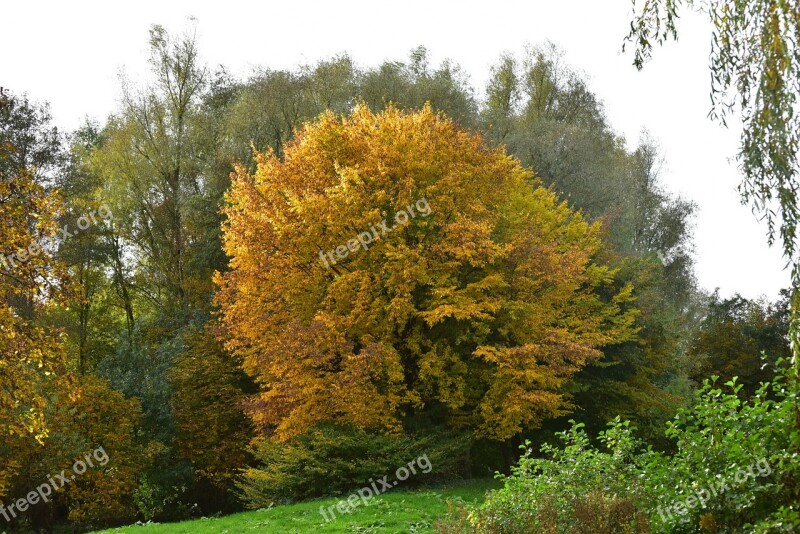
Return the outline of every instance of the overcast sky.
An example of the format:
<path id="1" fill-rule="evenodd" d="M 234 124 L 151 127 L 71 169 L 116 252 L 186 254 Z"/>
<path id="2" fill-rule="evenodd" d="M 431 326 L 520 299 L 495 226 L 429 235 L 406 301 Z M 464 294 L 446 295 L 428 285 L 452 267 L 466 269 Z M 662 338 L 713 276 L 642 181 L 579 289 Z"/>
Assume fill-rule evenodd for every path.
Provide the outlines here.
<path id="1" fill-rule="evenodd" d="M 373 66 L 386 59 L 405 59 L 410 49 L 425 44 L 434 64 L 448 57 L 461 65 L 477 88 L 484 87 L 490 67 L 503 52 L 521 53 L 526 45 L 551 40 L 565 50 L 567 62 L 587 75 L 592 89 L 602 99 L 612 126 L 634 147 L 644 128 L 661 144 L 667 164 L 662 178 L 667 188 L 699 204 L 695 233 L 698 280 L 709 291 L 718 286 L 725 296 L 736 292 L 748 297 L 774 296 L 790 282 L 778 249 L 766 246 L 765 228 L 740 201 L 736 189 L 740 176 L 731 158 L 737 151 L 738 131 L 723 129 L 706 118 L 710 107 L 708 58 L 711 28 L 702 15 L 687 14 L 682 18 L 681 40 L 656 51 L 656 58 L 640 73 L 633 68 L 630 55 L 621 53 L 621 43 L 629 24 L 631 0 L 531 1 L 409 1 L 383 4 L 378 2 L 273 0 L 260 2 L 144 1 L 133 3 L 29 0 L 4 3 L 0 17 L 0 84 L 16 93 L 27 92 L 33 99 L 50 101 L 56 125 L 69 130 L 88 117 L 100 121 L 118 106 L 120 94 L 119 73 L 123 70 L 134 79 L 146 71 L 148 27 L 157 22 L 171 31 L 182 31 L 190 14 L 198 19 L 200 48 L 209 66 L 224 64 L 233 74 L 248 75 L 255 67 L 290 68 L 347 51 L 360 66 Z"/>

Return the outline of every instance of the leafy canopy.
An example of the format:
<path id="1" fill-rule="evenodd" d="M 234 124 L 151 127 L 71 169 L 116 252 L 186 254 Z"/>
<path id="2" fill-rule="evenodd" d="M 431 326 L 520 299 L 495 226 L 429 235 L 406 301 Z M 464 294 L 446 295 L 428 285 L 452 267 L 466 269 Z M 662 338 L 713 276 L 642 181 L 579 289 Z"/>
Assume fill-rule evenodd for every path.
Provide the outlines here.
<path id="1" fill-rule="evenodd" d="M 249 409 L 256 424 L 283 440 L 303 433 L 319 423 L 334 422 L 398 432 L 409 418 L 475 430 L 477 434 L 503 440 L 562 412 L 569 406 L 561 391 L 565 381 L 590 360 L 600 357 L 600 347 L 630 339 L 634 335 L 631 285 L 614 290 L 615 270 L 591 261 L 600 244 L 598 224 L 589 224 L 501 149 L 488 147 L 481 137 L 460 129 L 428 108 L 407 114 L 390 107 L 377 115 L 362 105 L 344 119 L 325 113 L 284 147 L 284 160 L 270 152 L 256 155 L 258 167 L 254 175 L 239 167 L 228 195 L 223 240 L 232 271 L 217 276 L 222 320 L 228 331 L 227 348 L 243 358 L 243 367 L 262 387 Z M 369 245 L 326 267 L 319 254 L 342 245 L 386 219 L 391 227 L 396 214 L 423 200 L 430 206 L 428 216 L 418 214 Z"/>

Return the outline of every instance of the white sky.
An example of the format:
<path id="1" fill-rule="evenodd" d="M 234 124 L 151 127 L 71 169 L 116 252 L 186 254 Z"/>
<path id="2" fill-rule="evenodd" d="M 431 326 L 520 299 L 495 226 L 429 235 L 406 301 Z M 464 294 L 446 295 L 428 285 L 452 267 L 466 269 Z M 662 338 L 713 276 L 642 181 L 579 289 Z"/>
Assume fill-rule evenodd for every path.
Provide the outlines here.
<path id="1" fill-rule="evenodd" d="M 720 287 L 724 296 L 737 291 L 750 298 L 764 294 L 773 299 L 790 282 L 778 249 L 766 247 L 765 228 L 740 202 L 736 189 L 740 176 L 730 158 L 737 152 L 738 132 L 725 130 L 708 120 L 710 26 L 702 15 L 684 14 L 680 40 L 656 51 L 656 58 L 640 73 L 631 64 L 631 55 L 619 52 L 629 24 L 631 0 L 519 1 L 410 1 L 388 4 L 372 1 L 173 1 L 142 1 L 131 3 L 73 1 L 45 2 L 30 0 L 1 3 L 0 20 L 0 85 L 50 103 L 57 126 L 73 130 L 86 116 L 100 121 L 117 106 L 120 94 L 119 74 L 122 68 L 134 79 L 146 71 L 148 27 L 157 22 L 171 31 L 182 31 L 189 14 L 197 18 L 201 51 L 210 67 L 223 63 L 234 74 L 245 75 L 258 65 L 284 69 L 346 51 L 361 66 L 375 65 L 386 59 L 406 59 L 409 50 L 421 44 L 428 48 L 433 65 L 448 57 L 462 66 L 478 89 L 484 86 L 490 67 L 502 52 L 521 53 L 526 43 L 536 44 L 548 38 L 565 50 L 567 63 L 587 74 L 592 89 L 603 101 L 612 126 L 634 146 L 645 127 L 660 144 L 668 161 L 663 178 L 668 189 L 695 201 L 699 206 L 695 232 L 698 279 L 706 289 Z"/>

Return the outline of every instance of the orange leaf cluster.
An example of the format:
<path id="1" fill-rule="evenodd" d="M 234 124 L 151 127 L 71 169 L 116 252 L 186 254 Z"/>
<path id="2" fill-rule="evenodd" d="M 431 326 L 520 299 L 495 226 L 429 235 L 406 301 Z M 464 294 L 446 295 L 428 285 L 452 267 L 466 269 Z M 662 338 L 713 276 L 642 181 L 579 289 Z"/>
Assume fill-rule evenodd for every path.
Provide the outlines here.
<path id="1" fill-rule="evenodd" d="M 587 223 L 502 149 L 489 147 L 481 137 L 459 128 L 428 108 L 409 114 L 391 108 L 377 115 L 362 105 L 343 119 L 329 113 L 307 125 L 285 149 L 283 160 L 272 153 L 258 154 L 254 176 L 239 167 L 227 198 L 224 246 L 231 259 L 231 271 L 217 276 L 221 317 L 228 334 L 226 347 L 242 358 L 245 370 L 258 381 L 262 391 L 249 404 L 254 421 L 281 440 L 304 433 L 316 424 L 330 421 L 397 432 L 407 416 L 437 407 L 451 426 L 467 426 L 484 436 L 503 440 L 562 412 L 568 405 L 562 393 L 564 381 L 600 353 L 600 347 L 634 337 L 631 286 L 614 292 L 615 271 L 592 260 L 600 245 L 598 226 Z M 357 254 L 351 254 L 328 269 L 318 254 L 347 242 L 359 232 L 393 216 L 424 197 L 432 210 L 429 216 L 413 218 Z"/>

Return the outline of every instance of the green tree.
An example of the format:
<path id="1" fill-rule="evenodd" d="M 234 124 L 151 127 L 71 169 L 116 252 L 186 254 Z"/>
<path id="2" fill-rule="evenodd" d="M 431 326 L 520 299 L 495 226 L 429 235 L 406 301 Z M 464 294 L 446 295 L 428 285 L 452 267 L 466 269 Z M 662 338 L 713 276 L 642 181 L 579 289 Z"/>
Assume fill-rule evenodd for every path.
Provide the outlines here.
<path id="1" fill-rule="evenodd" d="M 191 461 L 196 477 L 200 483 L 193 496 L 204 510 L 220 507 L 227 502 L 230 510 L 230 493 L 239 470 L 247 466 L 250 460 L 248 447 L 254 435 L 253 429 L 243 410 L 247 397 L 257 390 L 241 368 L 241 362 L 225 351 L 218 339 L 222 335 L 215 321 L 209 321 L 202 331 L 187 332 L 187 349 L 176 357 L 170 372 L 170 383 L 174 391 L 171 404 L 176 422 L 176 448 L 181 456 Z"/>
<path id="2" fill-rule="evenodd" d="M 358 89 L 360 98 L 374 111 L 381 111 L 391 104 L 401 109 L 416 110 L 421 109 L 427 102 L 434 110 L 441 111 L 464 127 L 476 126 L 478 106 L 466 75 L 457 64 L 447 60 L 434 69 L 430 65 L 427 48 L 420 46 L 411 51 L 408 62 L 388 61 L 373 69 L 366 70 L 361 77 Z"/>
<path id="3" fill-rule="evenodd" d="M 761 384 L 771 380 L 775 373 L 777 360 L 791 357 L 788 339 L 789 321 L 789 291 L 783 291 L 781 299 L 773 304 L 764 300 L 749 300 L 737 295 L 727 299 L 722 299 L 716 291 L 712 296 L 700 329 L 692 341 L 689 354 L 694 364 L 692 378 L 699 383 L 714 374 L 724 383 L 738 376 L 737 383 L 742 385 L 742 392 L 751 397 Z"/>
<path id="4" fill-rule="evenodd" d="M 208 269 L 198 274 L 190 271 L 189 266 L 194 238 L 187 224 L 194 196 L 202 194 L 204 186 L 203 173 L 208 159 L 207 134 L 201 115 L 201 97 L 207 82 L 207 71 L 200 63 L 195 36 L 190 32 L 173 39 L 161 26 L 153 26 L 150 31 L 151 65 L 154 82 L 138 92 L 127 84 L 124 88 L 124 105 L 121 115 L 112 119 L 102 133 L 108 138 L 99 149 L 98 164 L 112 192 L 112 209 L 121 215 L 118 220 L 121 242 L 133 243 L 133 256 L 136 260 L 133 273 L 138 291 L 166 316 L 177 313 L 179 322 L 185 320 L 190 309 L 200 306 L 194 286 L 210 276 Z M 122 252 L 123 262 L 132 256 Z"/>
<path id="5" fill-rule="evenodd" d="M 92 166 L 92 154 L 103 140 L 96 125 L 87 123 L 72 134 L 68 163 L 56 179 L 56 184 L 63 198 L 65 209 L 59 220 L 59 226 L 73 229 L 74 234 L 60 243 L 55 254 L 66 266 L 75 284 L 75 296 L 68 306 L 48 309 L 46 321 L 61 328 L 68 334 L 66 342 L 71 366 L 80 373 L 91 372 L 103 357 L 114 350 L 117 335 L 125 321 L 125 308 L 114 289 L 114 278 L 106 275 L 113 270 L 114 249 L 113 214 L 106 206 L 103 179 Z M 90 223 L 88 227 L 75 231 L 78 222 L 83 217 Z"/>

